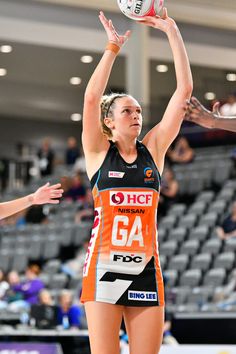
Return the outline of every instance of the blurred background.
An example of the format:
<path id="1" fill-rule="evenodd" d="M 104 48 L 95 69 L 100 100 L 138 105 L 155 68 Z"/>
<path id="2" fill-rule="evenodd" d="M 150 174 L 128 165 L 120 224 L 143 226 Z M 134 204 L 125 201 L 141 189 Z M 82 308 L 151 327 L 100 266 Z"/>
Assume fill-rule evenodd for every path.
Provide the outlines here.
<path id="1" fill-rule="evenodd" d="M 139 26 L 122 15 L 119 11 L 115 0 L 89 1 L 76 0 L 54 1 L 26 0 L 18 1 L 0 0 L 0 29 L 0 105 L 1 125 L 0 148 L 1 154 L 14 154 L 16 145 L 20 143 L 33 147 L 40 144 L 41 139 L 46 135 L 50 135 L 57 149 L 65 147 L 66 138 L 75 131 L 79 139 L 83 101 L 83 95 L 87 82 L 99 59 L 106 43 L 106 37 L 98 19 L 98 7 L 104 10 L 107 16 L 111 17 L 120 32 L 130 29 L 136 32 Z M 234 0 L 228 0 L 225 4 L 217 0 L 202 1 L 200 0 L 176 1 L 166 0 L 169 12 L 177 21 L 184 39 L 192 66 L 194 81 L 194 94 L 209 107 L 214 98 L 225 102 L 230 94 L 235 92 L 235 62 L 235 18 L 236 4 Z M 148 62 L 148 70 L 145 74 L 145 83 L 141 83 L 145 92 L 141 101 L 146 107 L 148 114 L 145 118 L 153 123 L 160 119 L 175 86 L 172 57 L 165 37 L 157 31 L 152 30 L 145 34 L 146 38 L 133 38 L 140 46 L 135 63 L 131 50 L 135 44 L 130 41 L 121 53 L 115 65 L 109 84 L 108 90 L 130 91 L 135 75 L 132 70 L 137 73 L 141 70 L 138 64 L 141 59 Z M 13 127 L 18 131 L 15 135 Z M 142 45 L 145 41 L 145 51 Z"/>
<path id="2" fill-rule="evenodd" d="M 40 268 L 36 273 L 51 296 L 50 306 L 58 305 L 62 290 L 68 289 L 73 300 L 70 304 L 78 307 L 80 320 L 73 327 L 80 331 L 87 329 L 82 305 L 78 301 L 81 284 L 81 271 L 93 218 L 91 194 L 89 182 L 86 176 L 81 141 L 81 135 L 84 89 L 102 54 L 106 43 L 106 36 L 98 18 L 99 10 L 103 10 L 121 33 L 131 28 L 133 35 L 116 60 L 108 86 L 107 91 L 128 92 L 136 97 L 144 109 L 144 132 L 161 119 L 166 106 L 175 88 L 175 75 L 171 52 L 166 37 L 154 29 L 149 30 L 130 20 L 120 13 L 115 0 L 0 0 L 0 195 L 2 201 L 30 193 L 45 182 L 62 182 L 65 193 L 62 203 L 57 207 L 34 208 L 2 221 L 0 225 L 0 268 L 3 272 L 1 283 L 7 288 L 0 296 L 0 324 L 4 330 L 0 331 L 0 340 L 6 340 L 6 334 L 18 327 L 18 340 L 30 340 L 25 337 L 26 327 L 34 331 L 37 326 L 28 304 L 10 307 L 9 288 L 12 292 L 14 287 L 9 280 L 9 272 L 17 270 L 19 283 L 29 280 L 27 267 L 36 265 Z M 236 235 L 224 228 L 224 222 L 227 217 L 235 218 L 234 203 L 236 196 L 236 167 L 235 134 L 221 130 L 208 130 L 196 125 L 184 122 L 181 130 L 182 142 L 176 141 L 169 153 L 163 180 L 163 191 L 160 207 L 159 232 L 162 268 L 166 277 L 167 305 L 172 331 L 168 330 L 176 340 L 168 343 L 218 343 L 235 344 L 234 330 L 236 323 L 235 264 Z M 169 15 L 176 20 L 181 31 L 190 60 L 194 82 L 194 94 L 210 110 L 216 100 L 220 101 L 222 114 L 236 115 L 236 0 L 165 0 Z M 81 332 L 80 343 L 75 338 L 69 352 L 74 354 L 89 352 L 86 333 Z M 61 333 L 69 328 L 68 321 L 64 323 L 54 322 L 45 326 L 44 331 L 62 327 Z M 186 150 L 186 159 L 176 159 L 174 152 Z M 61 343 L 65 354 L 67 344 L 64 339 Z M 207 335 L 204 328 L 209 323 Z M 26 301 L 22 293 L 19 299 Z M 222 335 L 222 326 L 226 329 Z"/>

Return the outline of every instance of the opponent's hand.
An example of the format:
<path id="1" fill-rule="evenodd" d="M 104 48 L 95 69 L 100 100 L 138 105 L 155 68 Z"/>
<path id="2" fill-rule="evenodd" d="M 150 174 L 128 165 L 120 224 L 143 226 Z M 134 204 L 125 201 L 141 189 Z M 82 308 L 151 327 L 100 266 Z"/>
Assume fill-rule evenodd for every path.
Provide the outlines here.
<path id="1" fill-rule="evenodd" d="M 131 33 L 129 30 L 125 32 L 125 34 L 123 35 L 119 35 L 116 30 L 111 20 L 106 18 L 103 12 L 101 11 L 99 15 L 99 18 L 107 34 L 108 40 L 116 44 L 120 47 L 122 47 L 124 44 L 129 38 Z"/>
<path id="2" fill-rule="evenodd" d="M 31 195 L 32 199 L 32 204 L 38 205 L 47 203 L 52 204 L 58 204 L 59 202 L 59 198 L 61 198 L 62 197 L 63 189 L 59 188 L 61 187 L 61 184 L 60 183 L 50 186 L 50 183 L 46 183 L 45 185 L 37 189 L 36 192 Z"/>
<path id="3" fill-rule="evenodd" d="M 193 122 L 207 128 L 214 128 L 216 120 L 219 115 L 219 107 L 220 103 L 218 101 L 214 104 L 212 112 L 206 109 L 195 97 L 191 97 L 190 101 L 187 101 L 186 104 L 185 111 L 186 109 L 185 120 L 187 120 Z"/>
<path id="4" fill-rule="evenodd" d="M 177 26 L 174 20 L 168 16 L 167 8 L 165 6 L 162 11 L 162 15 L 152 16 L 145 16 L 143 20 L 139 21 L 137 21 L 141 23 L 151 27 L 156 28 L 166 33 L 168 33 L 171 29 L 175 28 L 176 30 Z"/>

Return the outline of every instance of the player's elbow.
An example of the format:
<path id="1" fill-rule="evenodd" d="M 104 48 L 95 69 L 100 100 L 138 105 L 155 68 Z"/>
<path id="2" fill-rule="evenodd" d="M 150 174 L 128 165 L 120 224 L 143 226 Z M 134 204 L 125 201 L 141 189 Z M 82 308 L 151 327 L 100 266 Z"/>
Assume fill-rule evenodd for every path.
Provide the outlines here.
<path id="1" fill-rule="evenodd" d="M 89 104 L 93 103 L 96 99 L 96 95 L 92 92 L 85 92 L 84 97 L 84 102 L 88 103 Z"/>
<path id="2" fill-rule="evenodd" d="M 193 85 L 191 81 L 187 80 L 186 81 L 181 83 L 177 84 L 176 90 L 176 94 L 184 100 L 190 99 L 192 94 L 193 89 Z"/>
<path id="3" fill-rule="evenodd" d="M 98 104 L 100 101 L 100 97 L 99 97 L 95 94 L 92 92 L 85 92 L 84 99 L 84 105 L 93 106 L 91 105 Z"/>
<path id="4" fill-rule="evenodd" d="M 177 85 L 177 91 L 182 95 L 184 99 L 190 99 L 191 95 L 192 95 L 193 87 L 193 82 L 191 78 L 187 78 L 187 79 L 183 81 L 178 84 Z"/>
<path id="5" fill-rule="evenodd" d="M 193 89 L 193 85 L 192 82 L 188 82 L 190 83 L 186 83 L 182 88 L 182 93 L 184 97 L 184 98 L 189 99 L 191 97 Z"/>

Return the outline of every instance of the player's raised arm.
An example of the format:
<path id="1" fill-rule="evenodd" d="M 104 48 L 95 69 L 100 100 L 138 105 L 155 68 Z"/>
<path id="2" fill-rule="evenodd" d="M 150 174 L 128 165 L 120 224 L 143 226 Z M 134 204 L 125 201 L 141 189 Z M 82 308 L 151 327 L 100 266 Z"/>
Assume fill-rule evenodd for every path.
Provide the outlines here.
<path id="1" fill-rule="evenodd" d="M 193 84 L 191 71 L 188 58 L 182 37 L 178 28 L 174 20 L 168 16 L 166 7 L 165 9 L 164 7 L 162 16 L 150 17 L 146 17 L 144 21 L 141 22 L 151 27 L 153 27 L 165 32 L 168 38 L 173 55 L 177 82 L 176 89 L 170 100 L 163 117 L 160 123 L 151 130 L 144 138 L 143 142 L 151 151 L 156 161 L 159 165 L 159 169 L 163 170 L 163 158 L 168 148 L 176 137 L 178 133 L 184 117 L 185 112 L 182 108 L 186 101 L 191 95 Z"/>
<path id="2" fill-rule="evenodd" d="M 113 25 L 111 20 L 108 20 L 102 12 L 99 13 L 99 18 L 107 34 L 108 42 L 103 55 L 88 83 L 85 93 L 84 99 L 83 122 L 82 142 L 86 158 L 89 153 L 99 153 L 102 151 L 107 149 L 109 145 L 107 139 L 102 132 L 100 121 L 101 110 L 100 105 L 102 97 L 106 88 L 113 64 L 120 49 L 128 38 L 130 34 L 129 30 L 123 35 L 119 35 Z"/>

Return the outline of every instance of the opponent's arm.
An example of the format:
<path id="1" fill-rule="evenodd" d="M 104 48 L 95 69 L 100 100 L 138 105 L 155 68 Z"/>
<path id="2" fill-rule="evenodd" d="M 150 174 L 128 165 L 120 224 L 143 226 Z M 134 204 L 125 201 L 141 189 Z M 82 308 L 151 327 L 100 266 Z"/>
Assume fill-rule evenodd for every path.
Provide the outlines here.
<path id="1" fill-rule="evenodd" d="M 206 128 L 213 129 L 221 129 L 236 132 L 236 117 L 228 117 L 219 115 L 218 110 L 219 103 L 217 102 L 213 107 L 212 112 L 208 110 L 193 96 L 186 104 L 186 112 L 185 119 L 200 125 Z"/>
<path id="2" fill-rule="evenodd" d="M 61 184 L 56 184 L 52 186 L 48 183 L 43 186 L 39 188 L 33 193 L 24 197 L 14 200 L 6 202 L 0 203 L 0 220 L 4 218 L 14 214 L 20 211 L 33 205 L 38 205 L 47 203 L 52 204 L 59 204 L 59 199 L 62 195 L 63 191 L 61 188 Z"/>

